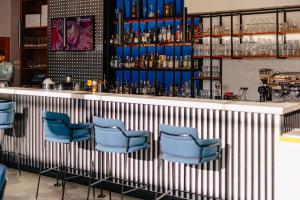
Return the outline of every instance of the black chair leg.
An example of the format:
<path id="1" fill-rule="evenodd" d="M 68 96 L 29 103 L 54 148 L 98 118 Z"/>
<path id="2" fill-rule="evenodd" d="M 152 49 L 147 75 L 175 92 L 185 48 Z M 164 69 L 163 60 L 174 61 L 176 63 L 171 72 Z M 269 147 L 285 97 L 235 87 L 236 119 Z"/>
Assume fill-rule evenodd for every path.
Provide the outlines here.
<path id="1" fill-rule="evenodd" d="M 122 185 L 121 196 L 121 200 L 125 199 L 124 198 L 124 191 L 125 177 L 127 169 L 127 162 L 128 156 L 129 155 L 125 154 L 124 161 L 125 165 L 124 168 L 124 176 L 122 180 Z"/>
<path id="2" fill-rule="evenodd" d="M 90 177 L 89 182 L 88 191 L 87 196 L 87 200 L 89 200 L 89 197 L 91 185 L 91 181 L 92 179 Z M 93 188 L 94 190 L 94 187 Z"/>
<path id="3" fill-rule="evenodd" d="M 36 200 L 38 197 L 39 189 L 40 185 L 41 173 L 42 167 L 41 166 L 42 164 L 40 160 L 39 174 L 38 181 L 38 182 L 36 194 Z"/>
<path id="4" fill-rule="evenodd" d="M 37 187 L 36 196 L 36 200 L 38 198 L 40 183 L 42 168 L 42 159 L 40 159 L 39 168 L 39 174 Z M 42 152 L 42 156 L 43 156 L 46 148 L 46 143 L 44 143 Z"/>
<path id="5" fill-rule="evenodd" d="M 101 187 L 101 191 L 99 195 L 98 194 L 98 198 L 105 198 L 105 194 L 103 193 L 103 189 Z"/>
<path id="6" fill-rule="evenodd" d="M 20 177 L 21 175 L 20 160 L 20 156 L 19 147 L 17 139 L 17 135 L 15 129 L 16 123 L 14 123 L 13 126 L 13 131 L 12 129 L 13 133 L 14 141 L 15 150 L 15 154 L 17 158 L 17 165 Z"/>
<path id="7" fill-rule="evenodd" d="M 62 200 L 64 200 L 65 191 L 66 179 L 68 167 L 67 168 L 68 162 L 68 157 L 71 157 L 71 144 L 67 144 L 69 145 L 68 152 L 66 158 L 66 165 L 64 169 L 64 173 L 62 183 L 63 190 L 62 193 Z"/>

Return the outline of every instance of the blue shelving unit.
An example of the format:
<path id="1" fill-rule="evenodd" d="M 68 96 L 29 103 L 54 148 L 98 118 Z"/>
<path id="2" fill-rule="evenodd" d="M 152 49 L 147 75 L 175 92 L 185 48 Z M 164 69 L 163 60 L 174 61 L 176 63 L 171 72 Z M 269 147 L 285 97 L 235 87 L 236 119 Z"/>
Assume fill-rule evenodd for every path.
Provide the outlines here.
<path id="1" fill-rule="evenodd" d="M 194 20 L 193 18 L 183 16 L 184 10 L 184 0 L 139 0 L 115 0 L 111 4 L 109 9 L 113 11 L 107 30 L 109 35 L 119 34 L 120 24 L 117 17 L 121 12 L 122 18 L 122 33 L 130 29 L 133 32 L 143 32 L 158 29 L 169 26 L 171 27 L 184 26 L 184 19 L 191 30 L 189 40 L 184 42 L 156 43 L 146 44 L 136 43 L 132 44 L 124 42 L 117 44 L 108 44 L 107 51 L 108 58 L 115 57 L 119 58 L 123 64 L 117 68 L 108 67 L 107 73 L 110 75 L 108 81 L 111 88 L 117 82 L 118 84 L 123 86 L 126 84 L 136 85 L 140 86 L 142 80 L 143 81 L 148 82 L 156 88 L 164 87 L 164 95 L 173 96 L 179 96 L 175 92 L 171 92 L 171 85 L 174 89 L 175 86 L 180 87 L 186 82 L 188 82 L 190 86 L 190 97 L 194 96 L 194 88 L 202 88 L 202 81 L 193 82 L 193 78 L 199 71 L 199 66 L 194 66 L 193 59 L 192 60 L 193 55 L 192 43 L 193 45 L 192 28 L 193 24 L 197 23 L 201 24 L 201 19 Z M 151 55 L 155 55 L 155 59 L 153 68 L 131 68 L 129 69 L 124 66 L 124 62 L 127 57 L 136 59 L 146 55 Z M 158 68 L 158 55 L 165 55 L 173 59 L 173 68 Z M 187 55 L 191 61 L 191 67 L 188 69 L 181 69 L 175 68 L 175 58 L 180 59 L 180 57 L 184 58 Z M 142 8 L 138 9 L 140 12 L 140 17 L 136 18 L 131 18 L 131 9 L 134 4 L 142 5 Z M 164 6 L 167 4 L 173 4 L 173 16 L 164 16 Z M 122 93 L 127 92 L 122 89 Z"/>

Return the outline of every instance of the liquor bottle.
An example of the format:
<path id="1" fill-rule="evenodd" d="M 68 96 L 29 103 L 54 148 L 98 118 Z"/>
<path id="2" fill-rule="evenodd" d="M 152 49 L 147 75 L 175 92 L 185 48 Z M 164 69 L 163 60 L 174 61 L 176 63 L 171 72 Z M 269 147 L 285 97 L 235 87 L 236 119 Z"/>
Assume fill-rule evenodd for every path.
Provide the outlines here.
<path id="1" fill-rule="evenodd" d="M 151 87 L 151 95 L 156 95 L 156 90 L 154 82 L 153 83 Z"/>
<path id="2" fill-rule="evenodd" d="M 174 96 L 174 88 L 172 83 L 170 86 L 169 96 Z"/>
<path id="3" fill-rule="evenodd" d="M 160 43 L 166 43 L 167 41 L 167 32 L 165 27 L 162 27 L 161 31 L 162 33 L 162 42 Z"/>
<path id="4" fill-rule="evenodd" d="M 181 32 L 180 25 L 178 25 L 176 31 L 175 41 L 177 42 L 181 42 Z"/>
<path id="5" fill-rule="evenodd" d="M 148 64 L 149 66 L 147 67 L 152 68 L 153 68 L 154 59 L 154 55 L 152 54 L 151 54 L 148 62 L 150 63 Z"/>
<path id="6" fill-rule="evenodd" d="M 112 36 L 109 43 L 112 44 L 114 43 L 114 35 L 112 35 Z"/>
<path id="7" fill-rule="evenodd" d="M 146 43 L 146 39 L 144 31 L 142 29 L 141 34 L 141 41 L 142 43 Z"/>
<path id="8" fill-rule="evenodd" d="M 187 69 L 191 69 L 191 56 L 189 54 L 187 57 L 187 63 L 188 61 L 187 68 Z"/>
<path id="9" fill-rule="evenodd" d="M 118 58 L 119 57 L 115 56 L 114 63 L 114 68 L 118 68 L 119 64 L 118 66 Z"/>
<path id="10" fill-rule="evenodd" d="M 137 9 L 136 0 L 134 0 L 133 3 L 132 9 L 131 12 L 131 18 L 134 18 L 132 19 L 136 18 L 137 14 L 136 16 L 137 12 L 136 14 Z"/>
<path id="11" fill-rule="evenodd" d="M 151 86 L 149 81 L 147 81 L 147 88 L 146 86 L 147 90 L 147 95 L 151 95 Z"/>
<path id="12" fill-rule="evenodd" d="M 164 40 L 163 35 L 163 29 L 161 29 L 163 28 L 159 29 L 158 40 L 159 43 L 163 43 L 163 38 Z"/>
<path id="13" fill-rule="evenodd" d="M 162 68 L 167 68 L 167 59 L 165 57 L 162 61 Z"/>
<path id="14" fill-rule="evenodd" d="M 134 37 L 134 43 L 139 43 L 139 33 L 137 29 Z"/>
<path id="15" fill-rule="evenodd" d="M 179 67 L 179 59 L 178 61 L 177 56 L 175 56 L 175 69 L 178 69 Z"/>
<path id="16" fill-rule="evenodd" d="M 135 61 L 133 57 L 131 58 L 132 68 L 135 68 Z"/>
<path id="17" fill-rule="evenodd" d="M 114 56 L 112 56 L 110 62 L 110 67 L 113 68 L 114 68 L 115 59 Z"/>
<path id="18" fill-rule="evenodd" d="M 146 81 L 144 81 L 142 85 L 142 95 L 146 95 L 147 93 L 147 88 Z"/>
<path id="19" fill-rule="evenodd" d="M 168 25 L 166 36 L 166 38 L 165 43 L 169 43 L 172 42 L 172 38 L 171 27 L 172 26 Z"/>
<path id="20" fill-rule="evenodd" d="M 121 57 L 119 57 L 118 60 L 118 67 L 121 68 L 123 67 L 121 66 L 123 66 Z"/>
<path id="21" fill-rule="evenodd" d="M 184 60 L 183 62 L 183 58 L 184 57 L 180 56 L 179 68 L 182 69 L 183 69 L 183 64 Z"/>
<path id="22" fill-rule="evenodd" d="M 129 64 L 130 60 L 129 62 L 129 56 L 127 56 L 125 62 L 125 68 L 129 68 Z"/>
<path id="23" fill-rule="evenodd" d="M 155 43 L 153 44 L 157 43 L 157 32 L 158 28 L 157 30 L 153 29 L 152 38 L 152 43 Z"/>
<path id="24" fill-rule="evenodd" d="M 187 56 L 184 56 L 183 67 L 183 69 L 187 69 L 188 65 L 188 61 Z"/>
<path id="25" fill-rule="evenodd" d="M 168 68 L 171 68 L 169 69 L 173 68 L 173 57 L 171 56 L 168 61 Z"/>

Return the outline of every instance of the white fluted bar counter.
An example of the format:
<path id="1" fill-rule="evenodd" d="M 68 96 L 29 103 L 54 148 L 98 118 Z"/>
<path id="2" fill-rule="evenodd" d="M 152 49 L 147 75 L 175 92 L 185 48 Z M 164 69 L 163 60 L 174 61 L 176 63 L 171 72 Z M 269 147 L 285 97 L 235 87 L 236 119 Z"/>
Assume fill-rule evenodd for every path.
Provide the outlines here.
<path id="1" fill-rule="evenodd" d="M 42 114 L 43 110 L 62 112 L 69 114 L 73 123 L 82 122 L 90 122 L 94 115 L 107 118 L 115 118 L 123 120 L 128 129 L 137 130 L 149 130 L 151 134 L 151 148 L 145 152 L 135 153 L 130 156 L 128 170 L 124 173 L 123 156 L 116 154 L 109 158 L 103 153 L 96 152 L 86 143 L 72 145 L 72 157 L 69 165 L 73 167 L 87 170 L 91 169 L 90 160 L 94 160 L 97 174 L 101 178 L 106 171 L 108 158 L 113 160 L 113 175 L 119 177 L 124 176 L 129 179 L 153 185 L 158 185 L 165 189 L 173 188 L 221 198 L 230 200 L 247 199 L 276 200 L 276 154 L 278 142 L 280 135 L 300 126 L 300 103 L 270 103 L 240 102 L 162 97 L 108 94 L 96 94 L 84 92 L 58 91 L 47 91 L 39 89 L 17 88 L 0 88 L 0 94 L 16 101 L 19 116 L 17 120 L 18 142 L 21 146 L 22 164 L 33 168 L 37 167 L 41 159 L 49 166 L 55 166 L 59 160 L 57 144 L 48 145 L 46 154 L 42 156 Z M 159 149 L 157 142 L 159 125 L 163 123 L 174 125 L 196 127 L 201 138 L 222 138 L 222 160 L 199 166 L 189 166 L 181 164 L 164 162 L 162 169 L 158 169 L 158 158 Z M 4 150 L 14 151 L 13 138 L 8 135 L 4 139 Z M 66 156 L 66 146 L 63 146 L 64 157 Z"/>

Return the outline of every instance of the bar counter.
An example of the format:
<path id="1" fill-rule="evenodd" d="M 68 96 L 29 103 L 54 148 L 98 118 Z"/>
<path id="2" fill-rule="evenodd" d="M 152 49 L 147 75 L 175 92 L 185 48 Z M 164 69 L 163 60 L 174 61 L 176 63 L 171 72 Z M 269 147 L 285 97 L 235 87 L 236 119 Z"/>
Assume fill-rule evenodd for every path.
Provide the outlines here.
<path id="1" fill-rule="evenodd" d="M 300 128 L 300 103 L 273 103 L 243 102 L 182 98 L 160 97 L 98 93 L 63 91 L 46 91 L 41 89 L 21 88 L 0 88 L 0 94 L 16 101 L 18 114 L 17 123 L 18 142 L 21 146 L 22 164 L 36 169 L 41 158 L 47 166 L 55 166 L 59 160 L 58 151 L 58 145 L 54 144 L 48 145 L 46 154 L 42 156 L 42 114 L 43 110 L 62 112 L 69 114 L 73 123 L 84 122 L 91 122 L 92 115 L 108 118 L 115 118 L 123 120 L 127 128 L 133 130 L 148 130 L 151 134 L 150 148 L 145 152 L 132 154 L 129 159 L 128 171 L 124 173 L 123 155 L 112 154 L 113 176 L 120 177 L 124 176 L 128 179 L 145 183 L 151 185 L 148 189 L 153 191 L 155 185 L 160 185 L 162 190 L 171 188 L 227 199 L 261 199 L 276 200 L 276 189 L 278 185 L 276 178 L 276 160 L 278 148 L 279 136 L 295 128 Z M 158 159 L 159 148 L 157 144 L 159 125 L 164 123 L 172 125 L 197 127 L 200 138 L 220 138 L 222 142 L 222 155 L 221 160 L 199 166 L 191 166 L 164 162 L 162 169 L 158 169 Z M 107 167 L 107 155 L 95 151 L 86 143 L 72 145 L 72 156 L 69 166 L 86 170 L 91 170 L 90 159 L 94 161 L 98 178 L 104 177 Z M 4 143 L 4 149 L 8 151 L 14 151 L 13 138 L 5 134 Z M 182 197 L 189 197 L 184 194 L 173 193 Z M 66 146 L 63 151 L 66 156 Z"/>

